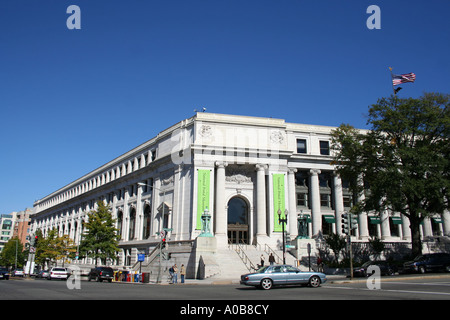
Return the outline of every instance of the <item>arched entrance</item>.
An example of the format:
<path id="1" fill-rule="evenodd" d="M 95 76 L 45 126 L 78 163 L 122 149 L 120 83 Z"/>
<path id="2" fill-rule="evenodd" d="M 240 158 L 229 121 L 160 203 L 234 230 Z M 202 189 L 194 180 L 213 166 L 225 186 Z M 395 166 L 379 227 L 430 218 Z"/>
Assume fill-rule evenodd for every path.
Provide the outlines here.
<path id="1" fill-rule="evenodd" d="M 232 243 L 238 243 L 249 244 L 249 227 L 248 223 L 249 211 L 249 205 L 243 198 L 239 197 L 234 197 L 228 201 L 228 241 Z"/>

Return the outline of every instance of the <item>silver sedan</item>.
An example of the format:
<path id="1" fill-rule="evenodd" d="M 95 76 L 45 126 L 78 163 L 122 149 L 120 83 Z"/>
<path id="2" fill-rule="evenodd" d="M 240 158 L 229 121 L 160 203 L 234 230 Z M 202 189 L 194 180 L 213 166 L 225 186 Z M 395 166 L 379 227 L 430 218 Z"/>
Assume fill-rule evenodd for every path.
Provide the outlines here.
<path id="1" fill-rule="evenodd" d="M 289 265 L 276 265 L 272 266 L 266 266 L 259 269 L 254 273 L 252 273 L 241 275 L 240 285 L 256 286 L 266 290 L 270 290 L 273 286 L 290 285 L 309 285 L 312 287 L 318 287 L 322 283 L 326 282 L 326 276 L 324 273 L 316 272 L 303 272 L 296 268 Z"/>

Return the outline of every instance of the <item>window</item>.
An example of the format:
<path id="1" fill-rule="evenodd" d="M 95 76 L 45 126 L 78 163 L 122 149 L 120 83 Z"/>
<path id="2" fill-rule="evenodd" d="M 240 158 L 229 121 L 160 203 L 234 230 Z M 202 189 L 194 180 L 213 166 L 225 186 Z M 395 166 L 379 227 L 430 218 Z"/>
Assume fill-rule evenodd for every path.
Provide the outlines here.
<path id="1" fill-rule="evenodd" d="M 129 236 L 128 240 L 132 241 L 135 237 L 135 230 L 136 214 L 136 210 L 133 208 L 132 208 L 130 213 L 129 230 Z"/>
<path id="2" fill-rule="evenodd" d="M 143 239 L 148 239 L 150 236 L 151 227 L 150 229 L 151 218 L 151 209 L 149 205 L 146 205 L 144 210 L 144 214 L 143 233 Z"/>
<path id="3" fill-rule="evenodd" d="M 323 193 L 321 194 L 320 195 L 321 207 L 331 207 L 330 204 L 330 194 L 327 194 Z"/>
<path id="4" fill-rule="evenodd" d="M 118 213 L 117 224 L 118 234 L 121 238 L 123 223 L 123 213 L 124 212 L 120 211 Z"/>
<path id="5" fill-rule="evenodd" d="M 322 218 L 322 233 L 325 235 L 329 235 L 333 233 L 333 223 L 335 223 L 335 219 L 334 216 L 326 215 L 328 216 L 323 215 Z"/>
<path id="6" fill-rule="evenodd" d="M 300 170 L 295 174 L 296 182 L 296 183 L 297 206 L 302 207 L 308 207 L 309 179 L 308 173 L 305 171 Z"/>
<path id="7" fill-rule="evenodd" d="M 349 194 L 343 194 L 343 203 L 345 208 L 351 208 L 353 205 L 352 196 Z"/>
<path id="8" fill-rule="evenodd" d="M 390 217 L 389 220 L 389 225 L 392 237 L 399 237 L 400 235 L 399 231 L 399 227 L 401 223 L 401 218 L 394 217 Z"/>
<path id="9" fill-rule="evenodd" d="M 329 145 L 329 141 L 320 141 L 320 154 L 323 155 L 328 155 L 330 154 Z"/>
<path id="10" fill-rule="evenodd" d="M 302 153 L 306 154 L 307 152 L 306 140 L 304 139 L 297 139 L 297 153 Z"/>
<path id="11" fill-rule="evenodd" d="M 306 207 L 308 206 L 308 194 L 306 193 L 297 193 L 297 206 Z"/>

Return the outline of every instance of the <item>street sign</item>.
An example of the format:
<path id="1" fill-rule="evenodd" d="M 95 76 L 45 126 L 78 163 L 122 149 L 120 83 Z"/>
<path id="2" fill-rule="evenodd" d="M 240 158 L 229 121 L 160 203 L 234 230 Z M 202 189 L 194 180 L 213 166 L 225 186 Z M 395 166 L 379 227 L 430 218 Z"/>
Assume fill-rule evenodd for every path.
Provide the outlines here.
<path id="1" fill-rule="evenodd" d="M 144 262 L 145 260 L 145 254 L 138 254 L 138 262 Z"/>

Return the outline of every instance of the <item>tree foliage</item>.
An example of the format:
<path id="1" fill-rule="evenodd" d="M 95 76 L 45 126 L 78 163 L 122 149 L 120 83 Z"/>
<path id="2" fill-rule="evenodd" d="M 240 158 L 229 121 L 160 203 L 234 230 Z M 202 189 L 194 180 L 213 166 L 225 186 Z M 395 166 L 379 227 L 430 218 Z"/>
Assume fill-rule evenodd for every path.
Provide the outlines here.
<path id="1" fill-rule="evenodd" d="M 36 233 L 39 239 L 36 248 L 35 262 L 39 265 L 43 266 L 48 263 L 51 264 L 55 264 L 59 261 L 62 261 L 63 264 L 68 261 L 68 258 L 73 256 L 76 251 L 76 247 L 72 239 L 66 234 L 59 236 L 56 227 L 55 229 L 50 230 L 47 236 L 43 237 L 41 230 L 37 230 Z"/>
<path id="2" fill-rule="evenodd" d="M 383 98 L 369 108 L 367 124 L 371 126 L 369 131 L 358 130 L 347 124 L 343 124 L 333 132 L 332 146 L 335 152 L 334 162 L 341 177 L 349 181 L 353 192 L 362 199 L 353 209 L 354 212 L 371 211 L 380 212 L 384 210 L 401 213 L 409 219 L 412 238 L 413 255 L 421 253 L 421 245 L 419 227 L 423 219 L 434 214 L 442 214 L 444 210 L 449 208 L 450 173 L 450 111 L 448 94 L 428 93 L 417 99 L 411 98 L 401 99 L 394 96 Z"/>
<path id="3" fill-rule="evenodd" d="M 80 256 L 87 256 L 95 259 L 96 266 L 99 258 L 104 265 L 107 259 L 115 260 L 118 250 L 119 252 L 118 243 L 120 237 L 117 230 L 114 225 L 115 221 L 112 217 L 109 207 L 105 205 L 102 201 L 99 200 L 97 209 L 88 213 L 88 219 L 83 225 L 85 229 L 85 233 L 83 234 L 83 238 L 80 244 Z"/>
<path id="4" fill-rule="evenodd" d="M 340 252 L 346 247 L 347 243 L 345 237 L 334 233 L 332 233 L 325 238 L 325 241 L 329 248 L 333 251 L 335 258 L 336 264 L 338 261 Z"/>
<path id="5" fill-rule="evenodd" d="M 0 257 L 0 265 L 10 267 L 15 266 L 16 262 L 16 256 L 17 258 L 17 268 L 23 267 L 25 259 L 26 253 L 28 251 L 23 251 L 23 245 L 18 237 L 14 237 L 9 239 L 1 252 Z"/>

